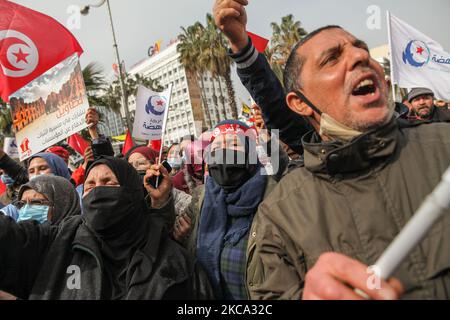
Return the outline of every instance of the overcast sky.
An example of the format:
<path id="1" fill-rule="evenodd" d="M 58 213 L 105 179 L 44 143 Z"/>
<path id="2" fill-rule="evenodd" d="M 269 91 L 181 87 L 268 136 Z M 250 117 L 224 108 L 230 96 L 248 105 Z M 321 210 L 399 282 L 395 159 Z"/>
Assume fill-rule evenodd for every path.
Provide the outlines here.
<path id="1" fill-rule="evenodd" d="M 301 0 L 249 0 L 248 15 L 248 30 L 269 38 L 271 34 L 270 22 L 280 22 L 282 16 L 293 13 L 296 19 L 301 21 L 304 28 L 308 31 L 327 24 L 339 24 L 368 43 L 372 47 L 387 43 L 386 19 L 385 14 L 386 10 L 415 27 L 441 44 L 447 52 L 450 52 L 450 0 L 413 1 L 409 0 L 317 0 L 313 1 Z M 211 11 L 214 0 L 110 0 L 121 58 L 125 61 L 127 68 L 146 57 L 149 46 L 159 39 L 163 39 L 163 47 L 180 33 L 180 26 L 187 26 L 197 21 L 204 23 L 206 13 Z M 81 28 L 71 30 L 79 41 L 85 52 L 81 60 L 83 66 L 93 61 L 100 62 L 108 73 L 115 60 L 112 45 L 112 40 L 106 6 L 97 9 L 92 7 L 89 16 L 81 16 Z M 66 25 L 71 15 L 67 12 L 73 5 L 81 7 L 85 5 L 99 3 L 100 0 L 15 0 L 13 1 L 49 15 Z M 370 14 L 367 13 L 368 7 L 376 4 L 381 11 L 381 22 L 380 29 L 369 29 L 366 24 Z M 245 98 L 242 87 L 238 86 L 238 96 Z"/>

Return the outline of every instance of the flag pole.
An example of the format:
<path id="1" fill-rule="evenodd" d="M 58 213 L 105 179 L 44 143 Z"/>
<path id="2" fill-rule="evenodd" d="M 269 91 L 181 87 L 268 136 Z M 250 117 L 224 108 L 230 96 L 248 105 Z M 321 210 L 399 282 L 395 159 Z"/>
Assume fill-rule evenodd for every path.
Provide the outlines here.
<path id="1" fill-rule="evenodd" d="M 389 59 L 391 75 L 391 82 L 393 99 L 394 103 L 396 102 L 395 83 L 394 76 L 393 59 L 393 55 L 391 31 L 391 23 L 390 12 L 386 10 L 387 16 L 387 28 L 388 34 L 389 54 Z"/>
<path id="2" fill-rule="evenodd" d="M 169 98 L 167 102 L 166 108 L 167 108 L 164 116 L 163 125 L 161 136 L 161 145 L 158 162 L 158 166 L 161 163 L 162 151 L 164 143 L 165 134 L 167 123 L 168 116 L 170 108 L 171 97 L 173 85 L 173 83 L 171 83 L 169 89 Z"/>
<path id="3" fill-rule="evenodd" d="M 158 161 L 158 165 L 162 164 L 161 163 L 161 160 L 164 143 L 165 134 L 167 123 L 168 116 L 170 108 L 171 96 L 172 95 L 173 83 L 171 83 L 169 89 L 169 94 L 164 117 L 162 130 L 161 137 L 161 144 Z M 158 178 L 156 181 L 156 188 L 158 188 L 159 180 Z"/>

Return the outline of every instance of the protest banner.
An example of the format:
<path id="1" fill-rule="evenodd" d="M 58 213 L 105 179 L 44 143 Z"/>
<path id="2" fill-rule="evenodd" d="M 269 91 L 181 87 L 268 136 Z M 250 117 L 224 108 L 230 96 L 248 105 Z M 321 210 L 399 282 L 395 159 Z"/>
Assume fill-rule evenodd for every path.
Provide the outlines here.
<path id="1" fill-rule="evenodd" d="M 85 113 L 89 106 L 81 68 L 79 62 L 78 55 L 75 53 L 9 97 L 14 129 L 19 148 L 20 161 L 24 160 L 87 127 L 85 120 Z"/>

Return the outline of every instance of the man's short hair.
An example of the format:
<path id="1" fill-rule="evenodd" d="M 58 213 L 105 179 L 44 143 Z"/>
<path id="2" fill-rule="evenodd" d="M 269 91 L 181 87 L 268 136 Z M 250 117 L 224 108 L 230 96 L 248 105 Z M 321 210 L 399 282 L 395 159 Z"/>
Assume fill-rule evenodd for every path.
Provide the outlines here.
<path id="1" fill-rule="evenodd" d="M 299 48 L 303 46 L 305 43 L 318 34 L 322 31 L 335 28 L 342 29 L 342 27 L 335 25 L 329 25 L 317 29 L 311 32 L 301 39 L 294 47 L 291 52 L 286 64 L 283 76 L 284 83 L 286 92 L 288 93 L 301 88 L 301 84 L 299 80 L 304 61 L 297 52 Z"/>

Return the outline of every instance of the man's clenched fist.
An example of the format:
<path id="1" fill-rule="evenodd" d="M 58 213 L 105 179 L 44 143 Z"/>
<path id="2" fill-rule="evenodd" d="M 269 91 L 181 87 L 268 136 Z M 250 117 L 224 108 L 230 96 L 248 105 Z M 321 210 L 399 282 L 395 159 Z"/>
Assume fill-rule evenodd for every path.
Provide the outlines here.
<path id="1" fill-rule="evenodd" d="M 245 6 L 248 5 L 248 0 L 216 0 L 214 5 L 213 12 L 217 27 L 223 32 L 230 42 L 232 52 L 238 52 L 246 46 L 248 42 L 248 37 L 246 31 L 247 17 L 245 9 Z"/>

